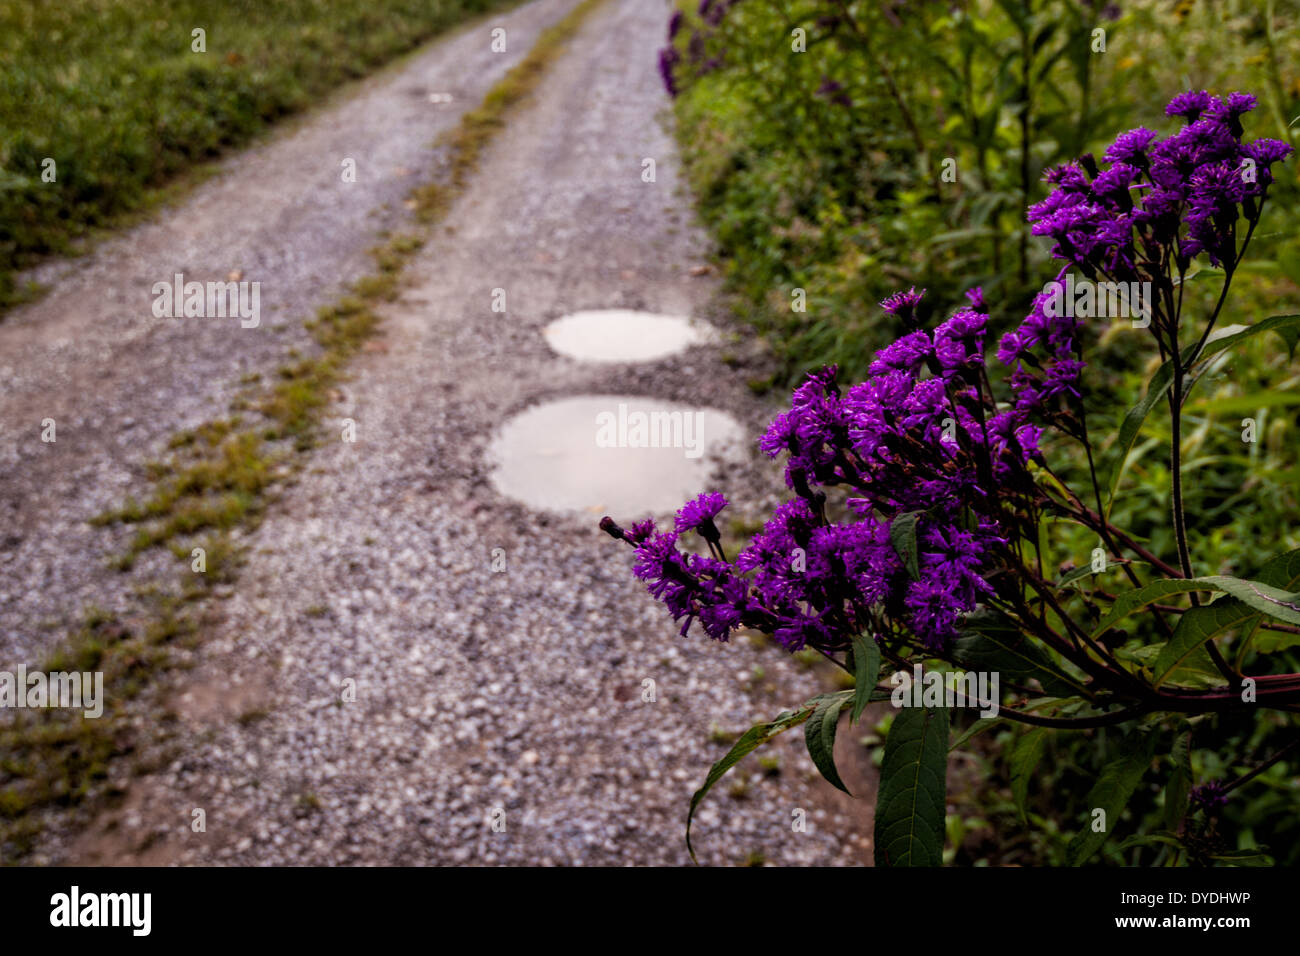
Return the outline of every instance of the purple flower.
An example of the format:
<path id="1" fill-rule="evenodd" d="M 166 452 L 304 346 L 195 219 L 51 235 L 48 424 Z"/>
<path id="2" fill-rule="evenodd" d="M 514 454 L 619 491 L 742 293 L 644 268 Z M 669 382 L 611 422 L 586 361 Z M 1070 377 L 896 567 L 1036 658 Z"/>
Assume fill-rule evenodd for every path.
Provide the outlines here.
<path id="1" fill-rule="evenodd" d="M 898 317 L 906 322 L 911 322 L 915 316 L 915 311 L 925 293 L 924 289 L 918 293 L 914 287 L 905 292 L 895 293 L 879 303 L 883 310 Z"/>
<path id="2" fill-rule="evenodd" d="M 925 647 L 933 651 L 941 651 L 957 634 L 957 624 L 959 612 L 945 583 L 936 578 L 912 582 L 908 587 L 904 602 L 910 617 L 910 623 Z"/>
<path id="3" fill-rule="evenodd" d="M 658 56 L 658 65 L 662 81 L 666 90 L 670 96 L 675 98 L 679 92 L 674 73 L 674 68 L 680 58 L 676 49 L 671 46 L 660 49 Z"/>
<path id="4" fill-rule="evenodd" d="M 929 334 L 921 329 L 904 336 L 877 352 L 869 370 L 874 374 L 882 374 L 887 371 L 904 371 L 914 375 L 935 352 Z"/>
<path id="5" fill-rule="evenodd" d="M 708 540 L 715 541 L 719 540 L 719 535 L 713 520 L 728 503 L 726 498 L 722 494 L 714 492 L 701 493 L 697 498 L 683 506 L 676 514 L 675 531 L 680 534 L 695 530 Z"/>
<path id="6" fill-rule="evenodd" d="M 1185 270 L 1193 258 L 1203 255 L 1213 264 L 1223 263 L 1237 254 L 1236 220 L 1242 216 L 1255 220 L 1260 212 L 1256 201 L 1274 179 L 1269 166 L 1290 153 L 1286 143 L 1262 140 L 1243 145 L 1241 117 L 1255 106 L 1254 96 L 1234 92 L 1222 101 L 1203 91 L 1190 91 L 1173 98 L 1166 113 L 1187 119 L 1186 126 L 1161 141 L 1151 130 L 1139 128 L 1120 135 L 1103 155 L 1108 167 L 1100 169 L 1088 158 L 1050 170 L 1043 178 L 1056 188 L 1028 211 L 1033 234 L 1054 239 L 1053 255 L 1075 265 L 1089 280 L 1104 276 L 1120 281 L 1162 280 L 1150 272 L 1155 263 L 1173 261 L 1179 270 Z M 1016 339 L 1004 340 L 1004 355 L 1024 355 Z"/>
<path id="7" fill-rule="evenodd" d="M 1289 156 L 1294 149 L 1291 145 L 1275 139 L 1261 138 L 1245 146 L 1245 152 L 1261 166 L 1268 166 Z"/>
<path id="8" fill-rule="evenodd" d="M 983 343 L 988 315 L 969 309 L 964 309 L 957 312 L 944 323 L 937 328 L 934 334 L 934 350 L 939 365 L 947 377 L 968 368 L 983 365 Z"/>
<path id="9" fill-rule="evenodd" d="M 1193 788 L 1189 794 L 1189 802 L 1192 807 L 1202 809 L 1208 812 L 1213 812 L 1227 805 L 1228 796 L 1222 784 L 1218 782 L 1212 781 Z"/>
<path id="10" fill-rule="evenodd" d="M 710 602 L 702 606 L 699 612 L 699 620 L 706 633 L 713 639 L 724 642 L 728 640 L 731 632 L 742 625 L 751 605 L 748 585 L 744 579 L 733 575 L 726 575 L 720 582 L 715 589 Z"/>
<path id="11" fill-rule="evenodd" d="M 852 103 L 842 84 L 823 75 L 821 84 L 817 90 L 816 95 L 828 98 L 830 102 L 843 106 L 850 107 Z"/>
<path id="12" fill-rule="evenodd" d="M 1262 138 L 1245 145 L 1242 150 L 1244 154 L 1239 172 L 1242 180 L 1245 195 L 1252 197 L 1262 195 L 1265 189 L 1274 179 L 1270 167 L 1290 155 L 1293 149 L 1289 144 L 1274 139 Z"/>
<path id="13" fill-rule="evenodd" d="M 1189 91 L 1175 97 L 1166 108 L 1166 116 L 1181 116 L 1187 118 L 1189 122 L 1195 121 L 1204 113 L 1212 109 L 1217 102 L 1207 91 Z"/>
<path id="14" fill-rule="evenodd" d="M 1147 166 L 1147 150 L 1152 141 L 1158 136 L 1154 131 L 1139 127 L 1120 135 L 1104 153 L 1104 160 L 1113 163 L 1124 163 L 1143 168 Z"/>
<path id="15" fill-rule="evenodd" d="M 1240 92 L 1234 92 L 1229 94 L 1223 102 L 1222 115 L 1228 117 L 1238 117 L 1254 109 L 1258 102 L 1254 95 Z"/>

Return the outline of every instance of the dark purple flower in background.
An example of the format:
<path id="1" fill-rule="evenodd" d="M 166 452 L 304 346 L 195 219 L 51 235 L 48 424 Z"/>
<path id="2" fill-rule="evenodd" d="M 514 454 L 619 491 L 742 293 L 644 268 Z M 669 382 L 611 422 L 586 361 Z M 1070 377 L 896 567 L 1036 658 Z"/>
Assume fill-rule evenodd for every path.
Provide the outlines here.
<path id="1" fill-rule="evenodd" d="M 670 96 L 676 97 L 679 91 L 674 74 L 674 69 L 680 58 L 676 49 L 671 46 L 660 49 L 658 57 L 658 66 L 663 83 Z"/>
<path id="2" fill-rule="evenodd" d="M 845 91 L 844 85 L 823 75 L 821 83 L 815 94 L 826 98 L 831 102 L 848 108 L 852 105 L 851 99 Z"/>
<path id="3" fill-rule="evenodd" d="M 1210 812 L 1214 812 L 1226 806 L 1228 800 L 1228 796 L 1223 785 L 1218 782 L 1212 781 L 1193 788 L 1189 794 L 1189 802 L 1192 807 Z"/>
<path id="4" fill-rule="evenodd" d="M 1104 18 L 1111 21 L 1118 20 L 1122 14 L 1122 9 L 1118 3 L 1112 2 L 1107 2 L 1107 0 L 1084 0 L 1087 6 Z"/>
<path id="5" fill-rule="evenodd" d="M 671 41 L 675 38 L 681 27 L 684 19 L 684 13 L 679 9 L 674 11 L 669 21 L 668 32 L 668 40 Z"/>

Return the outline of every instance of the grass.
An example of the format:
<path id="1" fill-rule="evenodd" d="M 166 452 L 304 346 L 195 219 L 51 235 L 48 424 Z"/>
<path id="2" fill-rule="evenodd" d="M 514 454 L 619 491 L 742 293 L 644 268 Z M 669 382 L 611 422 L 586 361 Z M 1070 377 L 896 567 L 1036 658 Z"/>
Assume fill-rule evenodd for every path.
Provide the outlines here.
<path id="1" fill-rule="evenodd" d="M 98 720 L 85 720 L 79 711 L 31 711 L 0 731 L 0 862 L 11 862 L 30 853 L 40 832 L 41 808 L 76 806 L 103 789 L 110 760 L 135 752 L 128 705 L 168 666 L 167 646 L 182 638 L 199 639 L 198 607 L 218 583 L 231 583 L 240 558 L 229 533 L 256 528 L 280 480 L 306 464 L 306 454 L 320 440 L 322 415 L 350 360 L 380 325 L 375 309 L 398 293 L 401 271 L 424 243 L 422 235 L 394 235 L 372 251 L 376 271 L 354 283 L 347 295 L 306 322 L 317 347 L 310 357 L 290 353 L 270 382 L 250 375 L 233 412 L 171 437 L 169 460 L 151 464 L 149 495 L 98 516 L 96 523 L 133 525 L 137 531 L 115 564 L 125 570 L 150 549 L 165 547 L 185 563 L 179 594 L 155 593 L 146 623 L 133 629 L 108 615 L 92 611 L 81 628 L 42 669 L 58 671 L 79 663 L 105 672 L 106 711 Z M 444 216 L 463 189 L 491 140 L 537 85 L 549 65 L 601 0 L 585 0 L 543 34 L 528 53 L 447 136 L 448 164 L 441 178 L 414 190 L 415 218 L 427 229 Z M 207 573 L 192 573 L 189 554 L 196 544 L 206 549 Z M 245 714 L 250 722 L 265 715 L 259 708 Z"/>
<path id="2" fill-rule="evenodd" d="M 41 290 L 15 281 L 15 272 L 52 253 L 67 252 L 73 240 L 96 227 L 119 222 L 167 197 L 166 186 L 188 171 L 251 138 L 276 119 L 304 108 L 338 85 L 364 74 L 474 15 L 509 5 L 513 0 L 153 0 L 67 0 L 56 4 L 0 0 L 0 310 L 34 297 Z M 193 50 L 195 28 L 205 30 L 205 53 Z M 53 160 L 54 182 L 45 182 L 46 160 Z"/>

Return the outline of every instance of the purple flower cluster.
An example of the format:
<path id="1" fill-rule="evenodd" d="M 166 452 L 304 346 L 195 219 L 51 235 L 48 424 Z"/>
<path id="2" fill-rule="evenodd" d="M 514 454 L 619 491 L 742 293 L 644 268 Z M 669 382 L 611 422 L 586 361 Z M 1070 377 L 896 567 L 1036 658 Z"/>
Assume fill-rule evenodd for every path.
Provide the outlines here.
<path id="1" fill-rule="evenodd" d="M 1271 166 L 1292 152 L 1289 144 L 1266 138 L 1243 143 L 1242 115 L 1255 107 L 1255 97 L 1237 92 L 1220 99 L 1200 90 L 1175 96 L 1165 113 L 1187 120 L 1184 127 L 1163 140 L 1143 127 L 1121 134 L 1103 154 L 1104 170 L 1089 155 L 1050 171 L 1045 178 L 1056 187 L 1049 196 L 1028 210 L 1033 233 L 1055 239 L 1054 254 L 1076 266 L 1091 279 L 1103 274 L 1119 281 L 1135 281 L 1165 274 L 1169 249 L 1180 272 L 1202 253 L 1216 266 L 1235 259 L 1237 222 L 1240 217 L 1253 218 L 1272 178 Z"/>
<path id="2" fill-rule="evenodd" d="M 662 533 L 645 521 L 626 532 L 607 519 L 604 530 L 636 547 L 635 573 L 686 629 L 696 618 L 711 637 L 725 641 L 738 626 L 767 631 L 791 651 L 810 646 L 826 651 L 844 648 L 854 633 L 904 625 L 930 649 L 942 649 L 957 636 L 963 616 L 993 591 L 984 577 L 1007 542 L 1015 516 L 1006 494 L 1032 486 L 1026 467 L 1038 454 L 1040 431 L 1020 409 L 997 410 L 984 389 L 986 315 L 981 291 L 972 289 L 971 307 L 958 310 L 932 332 L 918 329 L 877 353 L 869 380 L 841 391 L 834 366 L 815 372 L 794 392 L 790 408 L 777 416 L 758 443 L 767 456 L 786 456 L 786 482 L 797 496 L 777 508 L 761 532 L 729 563 L 723 553 L 714 519 L 727 502 L 717 493 L 702 495 L 679 510 L 674 530 Z M 905 561 L 890 534 L 898 520 L 915 521 L 915 564 Z M 886 310 L 911 317 L 924 295 L 913 290 L 886 299 Z M 680 536 L 694 530 L 710 544 L 708 557 L 678 550 Z M 841 520 L 828 519 L 828 488 L 841 488 Z"/>
<path id="3" fill-rule="evenodd" d="M 1048 310 L 1049 294 L 1043 291 L 1036 296 L 1030 312 L 1017 328 L 1005 334 L 998 344 L 997 359 L 1012 370 L 1007 380 L 1013 394 L 1015 411 L 1026 415 L 1047 412 L 1056 405 L 1058 396 L 1066 400 L 1081 398 L 1078 382 L 1085 364 L 1079 357 L 1078 322 L 1073 316 L 1053 314 Z M 1058 284 L 1064 280 L 1066 270 L 1062 269 L 1055 280 Z"/>
<path id="4" fill-rule="evenodd" d="M 989 314 L 981 288 L 967 292 L 969 302 L 932 330 L 920 327 L 922 292 L 912 288 L 880 303 L 907 331 L 875 354 L 867 380 L 843 389 L 834 366 L 809 374 L 758 441 L 765 455 L 786 459 L 785 480 L 795 496 L 777 508 L 748 546 L 729 562 L 715 520 L 727 503 L 720 493 L 703 494 L 679 510 L 673 531 L 660 531 L 650 519 L 625 530 L 606 517 L 601 528 L 635 548 L 634 572 L 686 631 L 696 619 L 710 637 L 723 642 L 741 626 L 764 631 L 789 649 L 842 650 L 861 632 L 904 639 L 908 633 L 929 651 L 945 651 L 961 631 L 963 618 L 992 596 L 1005 597 L 999 582 L 1014 590 L 1015 547 L 1036 528 L 1037 512 L 1048 501 L 1032 474 L 1046 426 L 1072 428 L 1057 406 L 1079 400 L 1082 357 L 1077 320 L 1048 307 L 1048 293 L 1039 294 L 1021 325 L 1002 336 L 996 350 L 1010 402 L 996 400 L 986 348 Z M 1143 128 L 1122 134 L 1106 152 L 1103 171 L 1088 156 L 1047 174 L 1056 190 L 1029 212 L 1036 233 L 1056 239 L 1056 255 L 1081 270 L 1121 282 L 1166 275 L 1172 256 L 1185 263 L 1203 252 L 1214 262 L 1235 256 L 1235 222 L 1242 211 L 1254 223 L 1275 163 L 1291 149 L 1271 139 L 1242 145 L 1240 117 L 1255 104 L 1245 93 L 1219 100 L 1202 92 L 1177 96 L 1167 110 L 1189 124 L 1165 141 Z M 694 532 L 708 544 L 707 556 L 680 550 L 681 536 Z"/>

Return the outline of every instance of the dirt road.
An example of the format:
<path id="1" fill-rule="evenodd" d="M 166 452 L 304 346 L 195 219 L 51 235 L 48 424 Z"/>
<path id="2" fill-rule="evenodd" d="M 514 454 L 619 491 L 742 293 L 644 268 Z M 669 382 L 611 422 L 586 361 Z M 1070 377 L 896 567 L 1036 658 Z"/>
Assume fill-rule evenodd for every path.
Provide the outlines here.
<path id="1" fill-rule="evenodd" d="M 645 395 L 730 413 L 753 434 L 770 414 L 722 359 L 745 345 L 707 344 L 650 364 L 594 365 L 555 355 L 541 334 L 546 322 L 579 309 L 625 308 L 713 317 L 716 280 L 691 274 L 708 253 L 680 183 L 655 65 L 668 7 L 660 0 L 606 0 L 490 149 L 466 192 L 407 271 L 407 285 L 327 417 L 333 432 L 354 421 L 357 441 L 326 441 L 251 538 L 237 587 L 210 610 L 197 667 L 174 697 L 181 728 L 172 762 L 132 781 L 124 802 L 83 834 L 49 836 L 40 849 L 47 862 L 391 864 L 675 864 L 687 861 L 682 828 L 691 793 L 725 748 L 711 735 L 739 731 L 819 691 L 812 677 L 775 649 L 678 637 L 666 615 L 631 581 L 627 551 L 594 529 L 598 515 L 533 512 L 492 490 L 486 448 L 508 417 L 544 400 L 573 395 Z M 80 262 L 56 268 L 57 292 L 1 325 L 3 446 L 15 448 L 0 489 L 6 509 L 3 655 L 30 659 L 91 601 L 112 608 L 124 584 L 100 566 L 122 532 L 90 529 L 85 519 L 128 494 L 167 436 L 225 406 L 243 374 L 269 370 L 309 313 L 365 268 L 364 251 L 380 229 L 399 224 L 403 192 L 437 163 L 427 146 L 439 129 L 476 100 L 573 0 L 537 0 L 426 49 L 243 155 L 185 203 Z M 767 774 L 750 760 L 704 804 L 694 832 L 702 863 L 856 864 L 870 857 L 868 804 L 832 792 L 791 737 Z M 149 314 L 149 285 L 176 272 L 212 280 L 233 269 L 264 281 L 261 330 L 219 320 L 156 320 Z M 718 475 L 720 490 L 764 488 L 772 475 L 761 462 Z M 488 32 L 499 23 L 509 30 L 509 54 L 490 54 Z M 358 156 L 358 183 L 337 184 L 341 159 Z M 39 442 L 41 419 L 59 420 L 57 444 Z M 493 312 L 494 290 L 505 290 L 506 312 Z M 655 159 L 655 182 L 643 180 L 644 159 Z M 447 91 L 453 104 L 431 104 L 429 94 Z"/>

